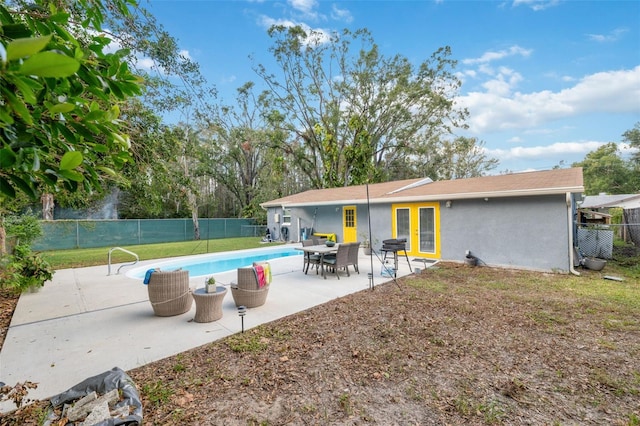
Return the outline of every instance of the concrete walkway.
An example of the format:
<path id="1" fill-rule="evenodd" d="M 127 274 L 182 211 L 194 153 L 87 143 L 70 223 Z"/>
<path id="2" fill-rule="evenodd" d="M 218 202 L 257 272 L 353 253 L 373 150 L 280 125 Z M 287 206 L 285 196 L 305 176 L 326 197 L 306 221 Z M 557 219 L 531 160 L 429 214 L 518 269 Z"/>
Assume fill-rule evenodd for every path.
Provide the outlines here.
<path id="1" fill-rule="evenodd" d="M 156 317 L 148 300 L 147 288 L 140 279 L 129 278 L 124 275 L 126 268 L 118 275 L 107 276 L 107 266 L 57 270 L 53 279 L 38 292 L 22 294 L 18 303 L 0 355 L 0 380 L 12 386 L 19 382 L 30 381 L 38 384 L 38 388 L 29 392 L 28 399 L 47 399 L 68 389 L 83 380 L 117 366 L 126 371 L 211 342 L 241 331 L 241 321 L 229 290 L 223 301 L 223 316 L 220 320 L 208 323 L 194 323 L 195 302 L 189 312 L 175 317 Z M 325 280 L 314 272 L 305 275 L 302 271 L 302 256 L 270 260 L 273 278 L 266 304 L 249 310 L 244 318 L 245 330 L 370 287 L 368 274 L 371 270 L 370 258 L 361 253 L 359 260 L 360 274 L 351 271 L 351 278 L 342 273 L 339 280 L 330 273 Z M 380 275 L 381 263 L 374 255 L 373 278 L 374 286 L 390 280 Z M 236 279 L 236 270 L 215 275 L 218 284 L 228 284 Z M 410 274 L 406 261 L 400 261 L 398 277 Z M 16 408 L 11 402 L 0 403 L 0 412 L 7 412 Z M 191 279 L 192 289 L 203 287 L 203 279 Z M 151 261 L 139 262 L 135 267 L 151 265 Z M 120 265 L 112 265 L 113 275 Z"/>

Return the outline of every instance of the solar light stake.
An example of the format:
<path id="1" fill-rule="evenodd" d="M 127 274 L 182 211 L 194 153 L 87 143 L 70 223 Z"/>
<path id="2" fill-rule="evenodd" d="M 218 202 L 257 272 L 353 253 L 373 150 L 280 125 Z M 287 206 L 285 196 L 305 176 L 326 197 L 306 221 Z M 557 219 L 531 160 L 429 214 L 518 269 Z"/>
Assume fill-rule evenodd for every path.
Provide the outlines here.
<path id="1" fill-rule="evenodd" d="M 244 333 L 244 317 L 246 313 L 247 308 L 243 305 L 242 305 L 238 307 L 238 313 L 241 318 L 241 321 L 242 333 Z"/>

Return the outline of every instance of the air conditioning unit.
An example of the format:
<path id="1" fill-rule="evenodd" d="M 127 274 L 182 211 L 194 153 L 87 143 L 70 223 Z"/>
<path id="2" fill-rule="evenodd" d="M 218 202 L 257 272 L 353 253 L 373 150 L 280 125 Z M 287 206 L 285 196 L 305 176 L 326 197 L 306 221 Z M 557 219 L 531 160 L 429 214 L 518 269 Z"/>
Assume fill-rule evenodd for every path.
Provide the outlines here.
<path id="1" fill-rule="evenodd" d="M 281 222 L 280 221 L 280 215 L 279 213 L 275 213 L 274 216 L 274 221 L 277 223 Z"/>

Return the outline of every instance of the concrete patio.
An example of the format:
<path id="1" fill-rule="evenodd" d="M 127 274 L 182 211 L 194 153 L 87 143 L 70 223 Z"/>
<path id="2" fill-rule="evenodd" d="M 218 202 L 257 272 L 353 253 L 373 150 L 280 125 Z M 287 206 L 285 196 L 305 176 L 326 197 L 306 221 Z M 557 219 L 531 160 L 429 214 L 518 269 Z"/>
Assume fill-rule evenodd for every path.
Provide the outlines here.
<path id="1" fill-rule="evenodd" d="M 22 294 L 17 306 L 0 355 L 0 380 L 12 386 L 18 382 L 31 381 L 39 386 L 28 394 L 28 399 L 46 399 L 66 390 L 83 380 L 117 366 L 126 371 L 211 342 L 241 331 L 241 321 L 229 290 L 222 303 L 223 318 L 209 323 L 194 323 L 195 303 L 187 313 L 171 317 L 155 317 L 142 280 L 125 277 L 126 267 L 119 275 L 113 275 L 120 265 L 112 265 L 112 275 L 108 275 L 106 266 L 59 270 L 55 272 L 54 279 L 38 292 Z M 266 304 L 249 310 L 244 318 L 244 330 L 284 317 L 349 294 L 369 289 L 368 273 L 372 271 L 370 258 L 361 253 L 359 259 L 360 274 L 352 272 L 349 278 L 342 272 L 339 279 L 329 272 L 326 280 L 312 270 L 306 276 L 302 271 L 302 256 L 290 257 L 270 260 L 273 278 Z M 381 276 L 381 261 L 373 256 L 373 285 L 379 285 L 391 279 Z M 219 285 L 227 285 L 236 279 L 236 270 L 214 275 Z M 410 274 L 409 267 L 406 261 L 399 261 L 398 277 Z M 204 279 L 197 278 L 189 280 L 193 289 L 203 287 Z M 16 408 L 12 403 L 5 402 L 0 407 L 0 412 L 7 412 Z M 136 267 L 150 265 L 151 261 L 139 262 Z M 420 262 L 411 266 L 424 267 Z"/>

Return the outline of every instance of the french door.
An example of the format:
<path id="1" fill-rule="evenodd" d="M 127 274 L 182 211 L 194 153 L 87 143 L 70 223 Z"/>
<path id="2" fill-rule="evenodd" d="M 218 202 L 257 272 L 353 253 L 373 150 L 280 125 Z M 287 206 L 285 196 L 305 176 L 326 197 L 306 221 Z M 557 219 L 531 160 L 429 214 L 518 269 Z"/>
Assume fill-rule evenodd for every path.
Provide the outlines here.
<path id="1" fill-rule="evenodd" d="M 439 219 L 439 207 L 438 203 L 420 203 L 418 204 L 398 204 L 392 206 L 393 218 L 393 232 L 394 238 L 407 238 L 407 254 L 413 256 L 436 258 L 440 258 Z"/>

